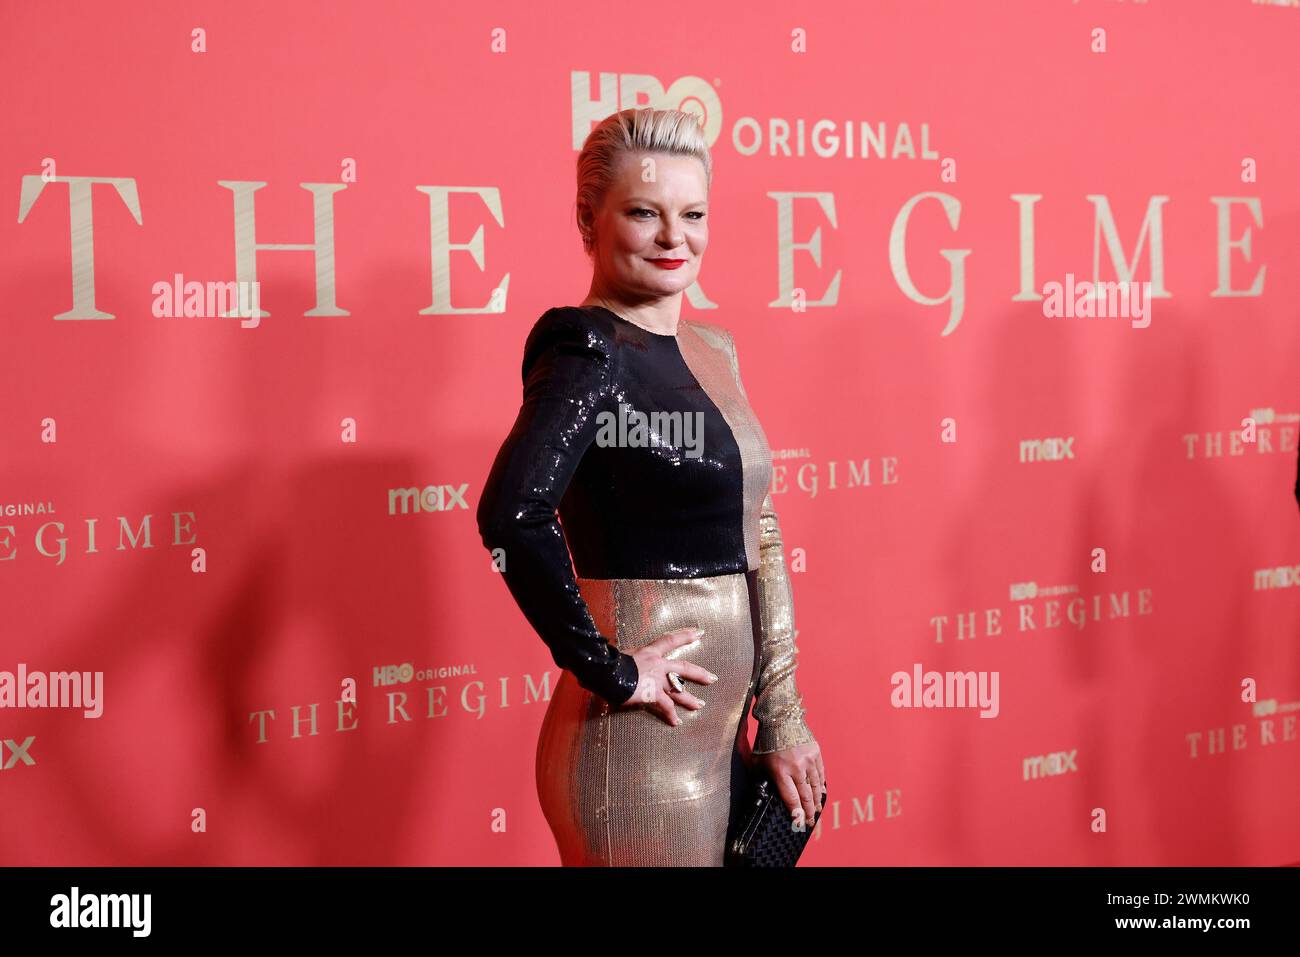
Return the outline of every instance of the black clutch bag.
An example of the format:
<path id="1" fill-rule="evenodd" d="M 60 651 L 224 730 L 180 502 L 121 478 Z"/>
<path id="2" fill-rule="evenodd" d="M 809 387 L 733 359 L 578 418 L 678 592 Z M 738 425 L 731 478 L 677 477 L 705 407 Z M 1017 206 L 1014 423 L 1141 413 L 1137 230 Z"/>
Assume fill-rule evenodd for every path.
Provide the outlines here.
<path id="1" fill-rule="evenodd" d="M 795 830 L 790 814 L 776 787 L 775 780 L 764 770 L 755 767 L 749 773 L 749 783 L 743 787 L 738 798 L 733 800 L 729 823 L 724 867 L 795 867 L 825 806 L 827 792 L 825 782 L 816 815 L 811 823 L 805 822 L 803 830 Z"/>

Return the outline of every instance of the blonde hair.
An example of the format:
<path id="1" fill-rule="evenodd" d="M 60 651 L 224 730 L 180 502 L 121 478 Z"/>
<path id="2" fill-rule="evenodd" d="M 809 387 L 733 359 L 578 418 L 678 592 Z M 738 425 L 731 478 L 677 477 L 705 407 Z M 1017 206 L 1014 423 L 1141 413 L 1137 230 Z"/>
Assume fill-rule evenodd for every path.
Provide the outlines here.
<path id="1" fill-rule="evenodd" d="M 706 179 L 706 190 L 711 183 L 711 159 L 704 133 L 697 118 L 692 114 L 672 109 L 630 108 L 611 114 L 594 127 L 587 137 L 577 159 L 577 194 L 576 217 L 585 250 L 590 256 L 595 246 L 594 219 L 613 180 L 622 154 L 643 152 L 693 156 L 703 163 Z"/>

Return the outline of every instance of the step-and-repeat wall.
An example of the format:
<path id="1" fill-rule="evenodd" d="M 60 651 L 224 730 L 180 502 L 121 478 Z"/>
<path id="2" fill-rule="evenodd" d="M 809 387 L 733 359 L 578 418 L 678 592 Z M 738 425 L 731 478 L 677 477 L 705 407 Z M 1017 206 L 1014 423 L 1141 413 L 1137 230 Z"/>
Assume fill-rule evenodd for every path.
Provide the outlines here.
<path id="1" fill-rule="evenodd" d="M 1300 10 L 1295 3 L 1020 0 L 1016 2 L 724 3 L 662 8 L 620 4 L 278 3 L 4 4 L 0 44 L 5 136 L 0 171 L 12 215 L 0 228 L 4 371 L 0 424 L 0 862 L 16 864 L 557 864 L 533 785 L 536 735 L 560 672 L 515 605 L 478 537 L 473 513 L 494 454 L 519 409 L 522 342 L 544 310 L 584 298 L 591 274 L 573 219 L 575 155 L 592 124 L 624 106 L 678 107 L 701 116 L 714 159 L 709 252 L 681 315 L 732 330 L 746 387 L 775 454 L 773 490 L 793 581 L 801 689 L 832 794 L 804 864 L 1274 864 L 1300 861 L 1300 513 L 1295 496 L 1300 403 L 1300 129 L 1296 122 Z"/>

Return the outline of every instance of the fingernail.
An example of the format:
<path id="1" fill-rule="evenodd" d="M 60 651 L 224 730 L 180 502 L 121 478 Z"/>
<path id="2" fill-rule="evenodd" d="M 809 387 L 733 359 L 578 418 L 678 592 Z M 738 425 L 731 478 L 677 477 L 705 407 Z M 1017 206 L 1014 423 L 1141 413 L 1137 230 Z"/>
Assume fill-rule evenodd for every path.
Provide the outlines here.
<path id="1" fill-rule="evenodd" d="M 715 681 L 718 680 L 718 676 L 715 674 L 709 671 L 709 675 L 711 679 Z"/>
<path id="2" fill-rule="evenodd" d="M 694 633 L 698 635 L 703 636 L 704 632 L 702 628 L 693 628 Z"/>

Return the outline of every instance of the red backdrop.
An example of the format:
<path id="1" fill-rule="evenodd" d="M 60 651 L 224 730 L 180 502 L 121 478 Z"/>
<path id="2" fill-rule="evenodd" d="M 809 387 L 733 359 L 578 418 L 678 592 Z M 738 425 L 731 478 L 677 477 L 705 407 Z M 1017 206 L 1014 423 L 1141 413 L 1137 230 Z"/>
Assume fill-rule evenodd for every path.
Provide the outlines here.
<path id="1" fill-rule="evenodd" d="M 584 298 L 590 274 L 573 221 L 575 152 L 592 123 L 623 106 L 679 107 L 706 115 L 715 166 L 710 252 L 682 315 L 733 330 L 746 385 L 778 460 L 774 494 L 792 561 L 801 684 L 833 797 L 805 864 L 1273 864 L 1299 860 L 1300 528 L 1295 501 L 1300 205 L 1295 103 L 1300 10 L 1276 3 L 989 2 L 718 4 L 663 9 L 600 4 L 254 3 L 4 4 L 0 44 L 5 130 L 0 179 L 19 214 L 0 228 L 5 362 L 0 497 L 1 670 L 103 672 L 103 717 L 68 709 L 0 709 L 0 861 L 9 864 L 557 864 L 533 788 L 534 742 L 557 669 L 493 572 L 472 520 L 482 481 L 519 404 L 521 343 L 541 311 Z M 1154 283 L 1152 321 L 1047 317 L 1039 292 L 1068 276 Z M 894 708 L 890 675 L 922 669 L 999 674 L 999 711 Z M 155 283 L 259 281 L 262 320 L 155 315 Z M 390 491 L 409 487 L 420 507 L 390 509 Z M 337 704 L 350 677 L 357 703 Z"/>

